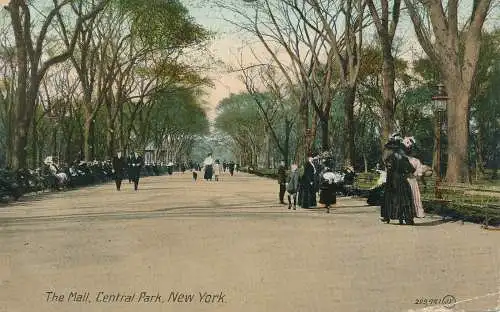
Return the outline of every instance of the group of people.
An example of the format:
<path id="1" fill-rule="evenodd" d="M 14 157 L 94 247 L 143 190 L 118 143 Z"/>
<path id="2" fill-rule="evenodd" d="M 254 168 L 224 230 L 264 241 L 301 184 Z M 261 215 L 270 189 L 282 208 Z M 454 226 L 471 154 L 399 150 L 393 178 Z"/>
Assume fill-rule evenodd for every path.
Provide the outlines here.
<path id="1" fill-rule="evenodd" d="M 419 159 L 414 157 L 416 144 L 414 137 L 402 137 L 398 134 L 393 134 L 385 146 L 387 150 L 387 155 L 384 160 L 386 171 L 384 194 L 381 206 L 381 220 L 388 223 L 392 220 L 399 220 L 400 224 L 414 225 L 414 217 L 425 218 L 418 182 L 419 177 L 427 176 L 433 173 L 429 166 L 423 165 Z M 290 174 L 287 175 L 284 161 L 282 161 L 278 169 L 279 197 L 280 203 L 294 209 L 298 205 L 303 208 L 309 208 L 316 207 L 318 203 L 316 195 L 319 191 L 319 203 L 324 205 L 327 211 L 337 203 L 337 193 L 347 185 L 353 185 L 355 174 L 352 166 L 348 166 L 341 172 L 335 172 L 333 158 L 323 157 L 321 162 L 317 154 L 309 154 L 303 168 L 303 173 L 300 177 L 297 164 L 292 164 Z M 288 203 L 285 203 L 285 193 L 288 193 Z"/>
<path id="2" fill-rule="evenodd" d="M 127 175 L 130 183 L 134 182 L 134 190 L 137 191 L 139 183 L 141 169 L 144 164 L 143 157 L 136 152 L 130 154 L 127 158 L 123 157 L 122 153 L 118 152 L 116 156 L 114 156 L 112 161 L 113 173 L 117 191 L 120 191 L 121 187 L 122 181 Z"/>
<path id="3" fill-rule="evenodd" d="M 278 171 L 278 182 L 280 187 L 279 194 L 279 199 L 280 203 L 286 205 L 284 201 L 285 193 L 288 193 L 288 209 L 296 209 L 297 205 L 303 208 L 311 208 L 316 207 L 318 203 L 316 195 L 319 191 L 319 203 L 324 205 L 328 212 L 330 212 L 330 207 L 336 204 L 336 198 L 340 182 L 345 183 L 347 177 L 354 177 L 354 171 L 352 167 L 347 167 L 342 174 L 333 171 L 334 165 L 333 158 L 325 158 L 321 161 L 317 154 L 310 153 L 304 165 L 304 173 L 299 177 L 298 165 L 292 163 L 290 173 L 287 177 L 284 160 L 281 162 Z"/>
<path id="4" fill-rule="evenodd" d="M 399 220 L 399 224 L 414 225 L 414 217 L 423 218 L 425 215 L 420 196 L 420 192 L 417 179 L 428 174 L 431 171 L 429 167 L 422 164 L 419 159 L 413 156 L 415 152 L 415 141 L 413 137 L 402 137 L 396 133 L 391 136 L 385 146 L 389 154 L 384 159 L 387 173 L 384 192 L 384 196 L 381 207 L 381 221 L 388 223 L 392 220 Z"/>
<path id="5" fill-rule="evenodd" d="M 234 162 L 225 163 L 221 164 L 219 160 L 213 158 L 212 153 L 209 153 L 205 159 L 203 163 L 204 179 L 207 181 L 212 181 L 212 179 L 219 182 L 219 178 L 223 171 L 229 170 L 230 175 L 233 176 L 234 174 L 235 166 Z M 193 168 L 192 170 L 193 174 L 193 180 L 196 181 L 197 179 L 197 169 Z"/>

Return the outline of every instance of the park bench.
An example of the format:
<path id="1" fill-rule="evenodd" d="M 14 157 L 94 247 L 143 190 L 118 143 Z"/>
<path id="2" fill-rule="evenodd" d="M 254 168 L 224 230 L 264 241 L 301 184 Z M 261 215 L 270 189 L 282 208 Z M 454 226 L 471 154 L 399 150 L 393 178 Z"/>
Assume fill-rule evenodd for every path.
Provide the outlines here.
<path id="1" fill-rule="evenodd" d="M 444 202 L 440 209 L 448 209 L 443 206 L 456 206 L 461 205 L 463 209 L 467 209 L 467 214 L 473 216 L 480 217 L 481 220 L 475 220 L 482 223 L 482 228 L 489 229 L 491 224 L 500 224 L 500 188 L 495 186 L 486 186 L 462 184 L 444 184 L 440 186 L 440 190 L 443 194 L 454 195 L 458 197 L 456 202 L 449 200 L 447 204 L 445 200 L 440 200 Z M 476 202 L 472 202 L 471 199 L 475 197 L 480 199 Z M 435 199 L 433 203 L 437 203 Z"/>

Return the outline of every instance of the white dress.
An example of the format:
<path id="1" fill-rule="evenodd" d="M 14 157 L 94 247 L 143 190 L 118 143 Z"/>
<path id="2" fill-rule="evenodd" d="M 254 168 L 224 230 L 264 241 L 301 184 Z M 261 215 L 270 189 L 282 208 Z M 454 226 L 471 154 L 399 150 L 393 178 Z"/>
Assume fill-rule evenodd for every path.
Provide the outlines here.
<path id="1" fill-rule="evenodd" d="M 409 160 L 413 167 L 416 169 L 412 176 L 407 179 L 409 183 L 411 188 L 413 201 L 415 208 L 416 217 L 421 218 L 425 217 L 425 213 L 422 205 L 421 196 L 418 183 L 417 178 L 423 175 L 424 168 L 420 160 L 414 157 L 408 157 Z"/>

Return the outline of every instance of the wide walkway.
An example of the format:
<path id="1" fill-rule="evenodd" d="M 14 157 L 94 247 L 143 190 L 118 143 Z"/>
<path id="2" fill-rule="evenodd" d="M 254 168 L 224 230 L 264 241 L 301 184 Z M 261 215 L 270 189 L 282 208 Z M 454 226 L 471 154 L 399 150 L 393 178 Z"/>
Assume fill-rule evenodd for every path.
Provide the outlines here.
<path id="1" fill-rule="evenodd" d="M 277 185 L 275 181 L 239 173 L 235 177 L 224 176 L 220 182 L 191 181 L 191 173 L 142 179 L 138 193 L 126 180 L 122 192 L 117 192 L 111 184 L 40 196 L 0 208 L 0 312 L 142 311 L 147 312 L 172 311 L 275 312 L 430 311 L 500 311 L 500 232 L 486 231 L 474 224 L 441 223 L 439 218 L 426 218 L 415 227 L 384 224 L 378 221 L 378 207 L 369 207 L 361 200 L 341 198 L 337 209 L 330 214 L 320 210 L 304 210 L 290 211 L 277 203 Z M 452 309 L 427 306 L 422 302 L 443 299 L 458 302 Z"/>

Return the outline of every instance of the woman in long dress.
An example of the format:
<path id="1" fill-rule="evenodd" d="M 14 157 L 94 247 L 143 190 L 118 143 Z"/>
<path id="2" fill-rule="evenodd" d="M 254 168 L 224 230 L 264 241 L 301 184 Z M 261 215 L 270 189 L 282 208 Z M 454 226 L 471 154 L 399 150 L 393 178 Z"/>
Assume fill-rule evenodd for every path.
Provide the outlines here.
<path id="1" fill-rule="evenodd" d="M 208 154 L 207 159 L 206 157 L 203 164 L 204 166 L 204 178 L 206 181 L 210 180 L 211 182 L 213 175 L 213 167 L 214 161 L 212 157 L 212 153 Z"/>
<path id="2" fill-rule="evenodd" d="M 412 193 L 413 202 L 415 209 L 415 216 L 418 218 L 424 218 L 425 214 L 422 203 L 420 190 L 417 179 L 423 176 L 425 170 L 425 166 L 421 162 L 420 160 L 415 157 L 411 156 L 414 153 L 415 141 L 413 137 L 407 137 L 402 141 L 407 150 L 408 158 L 410 162 L 415 169 L 415 172 L 408 177 L 408 181 L 410 185 Z"/>
<path id="3" fill-rule="evenodd" d="M 385 160 L 387 171 L 387 180 L 384 192 L 384 200 L 381 209 L 381 216 L 383 221 L 388 223 L 394 219 L 398 219 L 401 225 L 404 220 L 407 225 L 414 225 L 415 210 L 410 185 L 407 178 L 416 171 L 411 164 L 405 152 L 401 137 L 394 135 L 386 145 L 392 152 Z"/>
<path id="4" fill-rule="evenodd" d="M 313 163 L 313 158 L 311 154 L 305 163 L 304 168 L 304 173 L 301 178 L 300 184 L 300 188 L 298 197 L 299 205 L 303 208 L 309 208 L 316 207 L 317 203 L 316 201 L 315 182 L 316 169 Z"/>

